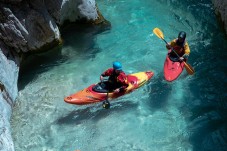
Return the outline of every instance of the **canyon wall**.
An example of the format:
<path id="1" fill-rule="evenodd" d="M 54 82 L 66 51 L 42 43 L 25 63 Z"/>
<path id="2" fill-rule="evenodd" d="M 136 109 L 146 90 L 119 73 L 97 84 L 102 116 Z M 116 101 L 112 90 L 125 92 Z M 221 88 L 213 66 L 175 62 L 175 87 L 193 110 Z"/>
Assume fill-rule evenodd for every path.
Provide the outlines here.
<path id="1" fill-rule="evenodd" d="M 227 33 L 227 0 L 212 0 L 212 1 L 214 5 L 215 12 L 218 18 L 221 23 L 222 28 L 224 28 L 226 35 Z"/>

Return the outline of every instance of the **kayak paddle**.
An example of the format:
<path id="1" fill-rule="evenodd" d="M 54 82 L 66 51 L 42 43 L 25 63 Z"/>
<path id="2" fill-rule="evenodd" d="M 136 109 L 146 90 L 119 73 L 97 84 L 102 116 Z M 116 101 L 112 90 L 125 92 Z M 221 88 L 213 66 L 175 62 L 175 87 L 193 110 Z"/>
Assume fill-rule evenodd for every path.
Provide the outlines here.
<path id="1" fill-rule="evenodd" d="M 154 28 L 153 31 L 154 34 L 161 39 L 168 45 L 169 45 L 165 39 L 164 38 L 163 32 L 158 28 Z M 185 66 L 185 68 L 189 75 L 195 74 L 193 73 L 195 72 L 192 66 L 184 61 L 183 62 Z M 171 48 L 173 51 L 177 56 L 177 57 L 181 58 L 180 57 L 175 51 L 172 46 Z"/>
<path id="2" fill-rule="evenodd" d="M 102 103 L 103 108 L 108 109 L 110 108 L 110 102 L 108 100 L 108 96 L 109 92 L 107 92 L 107 95 L 106 100 L 103 101 L 103 105 Z"/>
<path id="3" fill-rule="evenodd" d="M 110 108 L 110 102 L 108 101 L 109 89 L 107 92 L 106 99 L 103 101 L 102 106 L 103 108 L 108 109 Z M 106 79 L 102 79 L 101 82 L 101 87 L 104 88 L 106 87 L 104 82 L 109 81 Z"/>

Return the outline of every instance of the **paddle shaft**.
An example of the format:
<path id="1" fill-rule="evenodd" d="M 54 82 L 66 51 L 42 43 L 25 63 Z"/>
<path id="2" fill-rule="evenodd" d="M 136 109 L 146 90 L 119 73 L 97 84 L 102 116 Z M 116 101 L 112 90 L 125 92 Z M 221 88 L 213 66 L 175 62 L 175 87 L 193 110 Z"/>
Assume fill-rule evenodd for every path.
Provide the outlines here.
<path id="1" fill-rule="evenodd" d="M 170 46 L 172 51 L 176 54 L 179 59 L 180 57 L 176 52 L 171 45 L 169 45 L 167 41 L 165 39 L 161 38 L 166 44 Z"/>
<path id="2" fill-rule="evenodd" d="M 109 92 L 107 92 L 106 100 L 103 101 L 103 108 L 108 109 L 110 108 L 110 101 L 109 103 L 108 98 Z"/>

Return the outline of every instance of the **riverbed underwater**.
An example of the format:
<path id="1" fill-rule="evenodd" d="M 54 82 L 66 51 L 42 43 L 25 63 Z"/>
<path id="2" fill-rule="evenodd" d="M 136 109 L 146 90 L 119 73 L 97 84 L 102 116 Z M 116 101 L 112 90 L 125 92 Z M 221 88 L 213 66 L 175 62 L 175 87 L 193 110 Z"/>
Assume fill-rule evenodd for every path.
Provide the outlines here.
<path id="1" fill-rule="evenodd" d="M 63 45 L 44 54 L 37 54 L 30 57 L 21 69 L 19 80 L 19 95 L 14 107 L 11 121 L 13 138 L 16 151 L 72 151 L 76 150 L 85 151 L 227 151 L 227 145 L 227 69 L 226 59 L 227 55 L 227 41 L 223 30 L 214 14 L 211 1 L 199 0 L 188 0 L 173 4 L 165 0 L 123 0 L 119 1 L 109 0 L 97 0 L 98 7 L 106 19 L 111 22 L 111 27 L 104 30 L 90 26 L 71 26 L 63 30 L 62 35 L 64 41 Z M 102 103 L 81 106 L 64 103 L 64 97 L 83 89 L 94 83 L 98 82 L 100 74 L 108 68 L 112 67 L 113 61 L 120 61 L 126 74 L 149 70 L 153 71 L 154 75 L 150 81 L 140 88 L 131 93 L 111 101 L 111 109 L 102 109 Z M 185 31 L 191 52 L 188 62 L 195 70 L 195 74 L 189 76 L 185 70 L 176 81 L 170 82 L 164 81 L 163 70 L 164 61 L 167 53 L 164 42 L 151 31 L 156 27 L 160 28 L 168 42 L 177 37 L 179 31 Z"/>

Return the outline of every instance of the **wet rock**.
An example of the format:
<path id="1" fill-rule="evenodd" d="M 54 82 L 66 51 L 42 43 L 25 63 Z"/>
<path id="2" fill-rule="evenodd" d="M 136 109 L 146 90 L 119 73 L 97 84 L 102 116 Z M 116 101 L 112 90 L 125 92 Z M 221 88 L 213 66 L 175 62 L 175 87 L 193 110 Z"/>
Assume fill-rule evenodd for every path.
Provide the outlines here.
<path id="1" fill-rule="evenodd" d="M 212 2 L 213 2 L 216 15 L 217 15 L 222 23 L 222 25 L 225 30 L 225 31 L 227 35 L 227 8 L 226 10 L 227 6 L 227 1 L 225 0 L 212 0 Z"/>

